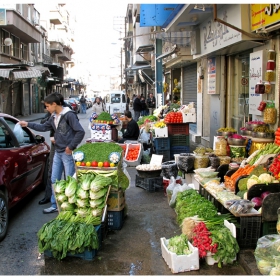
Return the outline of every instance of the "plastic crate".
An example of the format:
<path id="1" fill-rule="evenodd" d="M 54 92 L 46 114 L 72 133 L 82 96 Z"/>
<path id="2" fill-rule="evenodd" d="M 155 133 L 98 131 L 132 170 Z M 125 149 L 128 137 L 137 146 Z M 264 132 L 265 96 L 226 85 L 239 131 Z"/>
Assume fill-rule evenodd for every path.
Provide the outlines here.
<path id="1" fill-rule="evenodd" d="M 108 229 L 111 230 L 120 230 L 122 228 L 124 220 L 124 209 L 120 211 L 108 211 Z"/>
<path id="2" fill-rule="evenodd" d="M 262 225 L 262 236 L 272 234 L 277 234 L 277 230 L 276 227 L 277 221 L 270 221 L 268 222 L 263 222 Z"/>
<path id="3" fill-rule="evenodd" d="M 171 135 L 170 138 L 170 145 L 171 147 L 176 146 L 189 146 L 189 135 Z"/>
<path id="4" fill-rule="evenodd" d="M 189 124 L 187 123 L 175 123 L 173 124 L 167 124 L 168 132 L 168 134 L 169 136 L 174 135 L 189 135 Z"/>
<path id="5" fill-rule="evenodd" d="M 167 247 L 168 245 L 169 240 L 163 237 L 164 238 L 160 238 L 161 244 L 161 248 L 162 256 L 169 267 L 171 269 L 172 273 L 176 273 L 194 270 L 199 270 L 199 257 L 198 248 L 194 247 L 189 241 L 188 245 L 192 253 L 188 255 L 178 255 L 174 253 L 169 251 Z"/>
<path id="6" fill-rule="evenodd" d="M 261 220 L 261 216 L 257 217 L 253 216 L 248 216 L 250 217 L 241 216 L 240 219 L 239 224 L 240 222 L 240 227 L 238 231 L 237 232 L 237 240 L 240 247 L 241 248 L 256 248 L 257 242 L 259 238 L 261 235 L 261 224 L 262 224 Z"/>
<path id="7" fill-rule="evenodd" d="M 168 138 L 155 138 L 154 141 L 154 146 L 156 151 L 170 150 L 170 139 Z"/>
<path id="8" fill-rule="evenodd" d="M 98 236 L 98 240 L 99 244 L 98 249 L 86 250 L 84 252 L 76 254 L 69 253 L 68 252 L 66 256 L 69 257 L 75 257 L 80 258 L 84 260 L 93 260 L 97 254 L 99 249 L 100 249 L 102 240 L 102 234 L 101 225 L 97 225 L 99 226 L 95 226 L 95 230 L 96 230 Z M 44 250 L 44 255 L 48 257 L 53 257 L 52 251 L 48 250 L 46 250 L 45 252 Z"/>
<path id="9" fill-rule="evenodd" d="M 138 187 L 142 188 L 150 192 L 154 192 L 156 191 L 163 190 L 163 179 L 162 177 L 148 178 L 144 178 L 137 175 L 136 174 L 135 186 Z"/>
<path id="10" fill-rule="evenodd" d="M 163 150 L 157 151 L 156 149 L 156 154 L 159 155 L 163 155 L 162 163 L 163 162 L 170 161 L 170 150 Z"/>
<path id="11" fill-rule="evenodd" d="M 176 154 L 185 153 L 190 153 L 190 146 L 171 146 L 170 151 L 170 156 L 171 160 L 174 159 L 174 155 Z"/>
<path id="12" fill-rule="evenodd" d="M 135 144 L 133 143 L 125 143 L 127 144 L 126 155 L 125 153 L 125 158 L 123 158 L 123 160 L 127 165 L 129 167 L 137 167 L 135 166 L 140 165 L 141 160 L 143 151 L 142 144 L 140 143 Z M 137 159 L 133 161 L 129 160 L 126 159 L 128 152 L 130 148 L 134 148 L 136 147 L 140 147 Z"/>

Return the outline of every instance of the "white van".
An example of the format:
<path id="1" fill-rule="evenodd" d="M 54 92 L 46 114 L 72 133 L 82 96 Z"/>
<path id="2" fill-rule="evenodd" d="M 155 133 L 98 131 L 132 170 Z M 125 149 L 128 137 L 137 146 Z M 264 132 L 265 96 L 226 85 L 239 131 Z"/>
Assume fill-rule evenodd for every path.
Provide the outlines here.
<path id="1" fill-rule="evenodd" d="M 116 113 L 124 113 L 124 112 L 126 109 L 126 96 L 124 92 L 116 90 L 117 91 L 111 91 L 107 94 L 106 99 L 106 108 L 107 112 L 111 114 Z"/>

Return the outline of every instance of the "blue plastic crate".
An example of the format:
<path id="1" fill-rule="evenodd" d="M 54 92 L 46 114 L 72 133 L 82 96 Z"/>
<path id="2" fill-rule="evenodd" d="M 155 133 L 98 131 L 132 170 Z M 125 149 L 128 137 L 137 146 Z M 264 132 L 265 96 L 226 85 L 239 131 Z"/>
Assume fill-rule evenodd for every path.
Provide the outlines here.
<path id="1" fill-rule="evenodd" d="M 168 138 L 155 138 L 154 141 L 154 146 L 156 151 L 161 151 L 170 150 L 170 139 Z"/>
<path id="2" fill-rule="evenodd" d="M 189 135 L 171 135 L 170 138 L 170 147 L 179 146 L 189 146 L 190 144 L 189 139 Z"/>
<path id="3" fill-rule="evenodd" d="M 188 146 L 172 146 L 170 149 L 171 154 L 170 158 L 172 159 L 170 160 L 174 159 L 174 154 L 186 153 L 190 153 L 190 147 Z"/>
<path id="4" fill-rule="evenodd" d="M 98 241 L 99 243 L 98 249 L 94 249 L 90 250 L 85 250 L 84 252 L 75 254 L 69 253 L 67 253 L 66 257 L 76 257 L 80 258 L 84 260 L 93 260 L 97 254 L 99 249 L 101 245 L 102 239 L 101 225 L 97 225 L 99 226 L 95 226 L 95 229 L 97 233 L 98 237 Z M 44 250 L 44 255 L 48 257 L 53 257 L 52 251 L 48 250 L 46 250 L 45 252 Z"/>
<path id="5" fill-rule="evenodd" d="M 122 228 L 124 220 L 124 209 L 120 211 L 108 211 L 108 229 L 111 230 L 120 230 Z"/>
<path id="6" fill-rule="evenodd" d="M 161 150 L 157 151 L 156 149 L 156 154 L 159 155 L 163 155 L 163 159 L 162 162 L 165 162 L 170 161 L 170 150 Z"/>

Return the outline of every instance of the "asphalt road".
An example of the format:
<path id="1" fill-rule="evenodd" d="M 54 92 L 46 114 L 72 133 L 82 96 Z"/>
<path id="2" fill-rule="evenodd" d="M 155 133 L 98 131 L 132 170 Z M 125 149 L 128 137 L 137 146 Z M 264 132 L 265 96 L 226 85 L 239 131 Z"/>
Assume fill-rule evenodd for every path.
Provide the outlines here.
<path id="1" fill-rule="evenodd" d="M 130 188 L 126 192 L 126 201 L 128 208 L 128 213 L 121 230 L 109 231 L 103 242 L 102 246 L 94 260 L 88 261 L 73 257 L 67 257 L 61 261 L 39 254 L 38 250 L 37 235 L 38 230 L 47 222 L 56 217 L 57 213 L 43 214 L 42 210 L 50 205 L 38 205 L 38 201 L 43 198 L 44 191 L 37 189 L 23 201 L 11 212 L 10 225 L 7 237 L 0 244 L 0 275 L 4 276 L 17 275 L 97 275 L 135 275 L 139 276 L 166 275 L 174 275 L 162 257 L 160 242 L 161 237 L 169 238 L 175 235 L 179 235 L 181 231 L 176 221 L 176 213 L 168 204 L 167 199 L 162 190 L 152 193 L 135 186 L 136 169 L 129 167 L 128 171 L 131 178 Z M 201 260 L 199 270 L 195 270 L 178 274 L 187 276 L 236 275 L 248 275 L 238 260 L 234 265 L 227 265 L 220 269 L 216 265 L 210 266 Z M 90 137 L 90 132 L 87 128 L 91 110 L 89 109 L 86 116 L 79 114 L 79 118 L 86 131 L 84 140 Z M 46 141 L 49 141 L 48 133 L 45 134 Z"/>

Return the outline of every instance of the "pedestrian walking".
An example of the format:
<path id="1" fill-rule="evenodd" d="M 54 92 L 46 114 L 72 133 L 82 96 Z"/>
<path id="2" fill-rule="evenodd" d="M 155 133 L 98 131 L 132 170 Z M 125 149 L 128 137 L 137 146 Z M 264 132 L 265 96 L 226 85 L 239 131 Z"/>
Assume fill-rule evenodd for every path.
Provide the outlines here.
<path id="1" fill-rule="evenodd" d="M 49 156 L 48 175 L 48 176 L 45 189 L 45 193 L 44 198 L 39 201 L 40 206 L 41 205 L 50 202 L 52 193 L 51 175 L 52 169 L 53 159 L 55 151 L 54 140 L 54 132 L 53 128 L 50 132 L 51 147 Z M 69 107 L 72 111 L 72 109 L 71 105 L 65 102 L 63 96 L 57 92 L 54 93 L 57 94 L 60 99 L 61 103 L 63 107 Z M 50 112 L 47 112 L 43 119 L 41 119 L 40 123 L 42 124 L 44 123 L 50 118 L 51 114 Z"/>
<path id="2" fill-rule="evenodd" d="M 85 99 L 84 95 L 82 95 L 79 101 L 80 101 L 81 106 L 82 110 L 82 113 L 85 114 L 86 114 L 86 97 Z"/>
<path id="3" fill-rule="evenodd" d="M 58 211 L 54 191 L 54 185 L 57 180 L 61 180 L 63 170 L 65 174 L 65 177 L 74 175 L 75 171 L 75 164 L 72 153 L 82 141 L 85 134 L 85 132 L 78 119 L 76 113 L 67 107 L 62 107 L 60 98 L 57 94 L 53 93 L 45 97 L 44 101 L 46 108 L 51 115 L 51 117 L 43 124 L 39 124 L 31 122 L 19 121 L 19 124 L 23 127 L 28 127 L 37 131 L 49 131 L 54 130 L 54 143 L 55 151 L 53 159 L 51 178 L 52 188 L 51 207 L 43 210 L 44 214 L 52 213 Z"/>
<path id="4" fill-rule="evenodd" d="M 127 93 L 126 106 L 126 110 L 129 110 L 130 100 L 130 98 Z"/>
<path id="5" fill-rule="evenodd" d="M 150 93 L 148 99 L 147 97 L 147 102 L 149 110 L 149 114 L 152 115 L 154 110 L 156 106 L 156 100 L 152 93 Z"/>
<path id="6" fill-rule="evenodd" d="M 95 101 L 92 107 L 93 112 L 97 114 L 98 116 L 101 113 L 106 111 L 105 106 L 106 105 L 102 102 L 100 97 L 96 97 L 95 100 Z"/>
<path id="7" fill-rule="evenodd" d="M 145 98 L 143 95 L 140 100 L 142 106 L 141 115 L 142 116 L 146 116 L 147 114 L 146 115 L 147 111 L 147 107 L 148 109 Z"/>
<path id="8" fill-rule="evenodd" d="M 140 116 L 142 109 L 142 105 L 140 99 L 140 95 L 138 94 L 135 99 L 133 103 L 134 116 L 134 120 L 137 122 Z"/>

